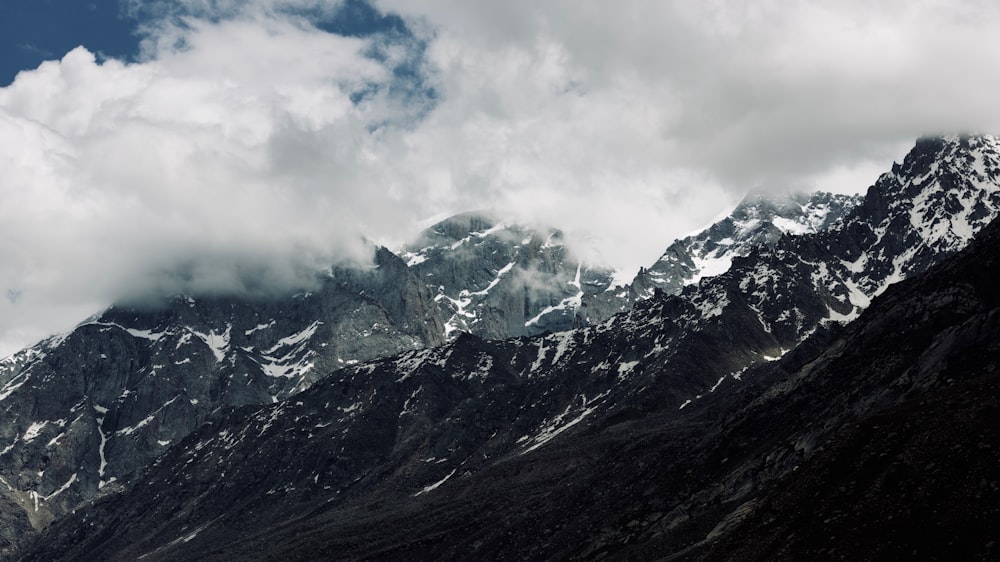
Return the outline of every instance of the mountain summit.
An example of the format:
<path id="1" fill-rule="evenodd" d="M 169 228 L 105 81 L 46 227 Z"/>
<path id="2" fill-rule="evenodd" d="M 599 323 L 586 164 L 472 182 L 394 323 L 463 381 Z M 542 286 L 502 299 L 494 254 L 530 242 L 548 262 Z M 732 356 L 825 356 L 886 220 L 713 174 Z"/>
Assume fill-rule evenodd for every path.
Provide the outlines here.
<path id="1" fill-rule="evenodd" d="M 436 288 L 436 299 L 446 318 L 446 336 L 453 337 L 462 331 L 490 339 L 514 337 L 568 329 L 574 326 L 577 311 L 585 298 L 605 292 L 612 288 L 615 273 L 609 268 L 585 264 L 574 257 L 557 229 L 540 230 L 493 219 L 483 213 L 466 213 L 445 220 L 424 231 L 418 240 L 403 252 L 402 256 L 413 270 L 429 287 Z"/>
<path id="2" fill-rule="evenodd" d="M 748 196 L 724 219 L 695 234 L 674 242 L 652 266 L 641 271 L 632 282 L 633 291 L 641 298 L 649 298 L 656 289 L 672 294 L 680 292 L 683 286 L 697 283 L 699 279 L 724 273 L 732 264 L 733 258 L 747 255 L 757 248 L 763 246 L 773 247 L 782 236 L 816 233 L 830 229 L 861 201 L 862 197 L 819 192 L 812 194 L 775 195 L 761 194 Z"/>

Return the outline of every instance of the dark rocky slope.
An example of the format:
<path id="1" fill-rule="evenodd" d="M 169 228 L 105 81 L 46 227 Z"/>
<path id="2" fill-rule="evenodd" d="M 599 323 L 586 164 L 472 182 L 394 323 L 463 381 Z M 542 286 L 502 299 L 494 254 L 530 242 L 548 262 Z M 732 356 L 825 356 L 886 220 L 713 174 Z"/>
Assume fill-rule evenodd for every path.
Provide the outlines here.
<path id="1" fill-rule="evenodd" d="M 817 428 L 812 433 L 827 434 L 833 428 L 841 429 L 817 454 L 785 479 L 770 487 L 746 522 L 735 529 L 711 551 L 710 560 L 897 559 L 916 558 L 927 560 L 994 559 L 1000 554 L 1000 479 L 995 471 L 1000 459 L 1000 285 L 1000 224 L 993 223 L 965 253 L 920 277 L 893 287 L 819 359 L 818 365 L 796 382 L 801 388 L 798 400 L 810 399 L 808 414 L 789 421 Z M 831 397 L 825 405 L 814 397 Z M 787 408 L 788 397 L 779 398 Z"/>
<path id="2" fill-rule="evenodd" d="M 429 291 L 394 254 L 380 248 L 371 268 L 339 267 L 319 279 L 315 291 L 282 298 L 260 299 L 180 297 L 155 308 L 113 307 L 62 336 L 53 337 L 6 360 L 0 385 L 0 493 L 7 505 L 0 512 L 9 523 L 0 527 L 0 552 L 27 534 L 96 497 L 117 491 L 160 454 L 225 406 L 272 403 L 307 388 L 313 381 L 338 367 L 391 353 L 443 343 L 443 325 Z"/>

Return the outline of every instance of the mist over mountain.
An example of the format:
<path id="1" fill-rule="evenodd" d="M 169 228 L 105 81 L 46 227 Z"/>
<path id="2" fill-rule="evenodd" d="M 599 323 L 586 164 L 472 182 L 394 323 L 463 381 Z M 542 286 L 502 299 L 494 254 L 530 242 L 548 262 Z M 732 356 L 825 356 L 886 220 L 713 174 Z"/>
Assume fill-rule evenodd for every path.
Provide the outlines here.
<path id="1" fill-rule="evenodd" d="M 750 197 L 706 230 L 664 245 L 664 255 L 624 286 L 614 268 L 582 262 L 564 246 L 559 230 L 522 226 L 481 213 L 461 214 L 433 225 L 398 254 L 378 247 L 372 266 L 336 265 L 315 278 L 315 289 L 278 298 L 178 297 L 157 308 L 115 307 L 0 362 L 0 549 L 12 559 L 311 559 L 334 552 L 346 559 L 594 558 L 767 559 L 837 556 L 892 558 L 919 551 L 942 557 L 945 537 L 958 536 L 968 557 L 994 556 L 996 495 L 987 469 L 996 460 L 992 424 L 994 268 L 1000 196 L 1000 140 L 990 136 L 924 137 L 860 198 L 823 193 L 786 197 Z M 955 496 L 968 510 L 947 509 Z"/>
<path id="2" fill-rule="evenodd" d="M 312 271 L 346 259 L 371 258 L 362 237 L 396 250 L 429 224 L 468 209 L 494 209 L 518 223 L 560 228 L 570 242 L 590 235 L 596 251 L 578 258 L 622 272 L 650 266 L 669 243 L 709 224 L 722 207 L 736 205 L 745 193 L 857 193 L 926 132 L 991 131 L 1000 128 L 989 93 L 1000 85 L 996 9 L 974 0 L 952 4 L 891 1 L 876 8 L 856 0 L 821 6 L 776 4 L 719 6 L 672 2 L 655 5 L 626 0 L 612 10 L 593 0 L 554 0 L 545 4 L 515 0 L 487 8 L 437 0 L 156 0 L 6 2 L 0 8 L 0 291 L 0 351 L 4 357 L 109 306 L 127 292 L 156 295 L 297 292 L 311 289 Z"/>

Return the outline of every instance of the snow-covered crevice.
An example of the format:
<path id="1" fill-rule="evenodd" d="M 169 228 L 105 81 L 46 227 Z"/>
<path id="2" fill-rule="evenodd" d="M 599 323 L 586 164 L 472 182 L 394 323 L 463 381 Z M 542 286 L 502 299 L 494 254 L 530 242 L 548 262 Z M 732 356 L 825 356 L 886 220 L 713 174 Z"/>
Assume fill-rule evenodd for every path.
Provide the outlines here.
<path id="1" fill-rule="evenodd" d="M 597 409 L 596 405 L 589 408 L 586 408 L 579 412 L 577 416 L 568 421 L 563 421 L 569 412 L 570 407 L 546 426 L 533 438 L 529 440 L 530 445 L 525 450 L 521 452 L 522 455 L 532 452 L 550 441 L 560 434 L 574 426 Z"/>
<path id="2" fill-rule="evenodd" d="M 548 306 L 536 315 L 524 323 L 524 327 L 529 327 L 537 324 L 548 315 L 557 312 L 565 313 L 568 312 L 574 312 L 580 308 L 584 294 L 581 290 L 580 292 L 575 295 L 565 298 L 557 304 Z"/>
<path id="3" fill-rule="evenodd" d="M 542 338 L 538 340 L 538 350 L 536 358 L 530 367 L 528 372 L 533 373 L 539 370 L 543 366 L 548 349 L 545 344 L 548 338 Z"/>
<path id="4" fill-rule="evenodd" d="M 181 397 L 177 396 L 168 401 L 134 425 L 120 429 L 115 432 L 115 435 L 122 436 L 131 435 L 148 425 L 169 406 L 171 405 Z"/>
<path id="5" fill-rule="evenodd" d="M 77 473 L 73 473 L 69 480 L 53 492 L 42 498 L 43 500 L 48 501 L 56 497 L 62 493 L 68 490 L 77 480 Z"/>
<path id="6" fill-rule="evenodd" d="M 415 497 L 430 492 L 438 488 L 453 476 L 457 472 L 457 468 L 451 471 L 450 473 L 440 480 L 432 484 L 425 487 L 419 491 L 412 495 Z"/>
<path id="7" fill-rule="evenodd" d="M 226 327 L 225 331 L 221 333 L 217 333 L 213 330 L 206 333 L 202 333 L 191 329 L 190 332 L 200 338 L 211 350 L 215 358 L 217 363 L 223 361 L 229 349 L 230 338 L 232 326 L 231 324 Z"/>
<path id="8" fill-rule="evenodd" d="M 10 380 L 0 388 L 0 402 L 4 401 L 20 388 L 29 380 L 30 376 L 28 372 L 23 371 Z"/>
<path id="9" fill-rule="evenodd" d="M 511 262 L 499 270 L 494 278 L 487 287 L 481 290 L 467 293 L 470 295 L 479 296 L 487 296 L 491 290 L 496 287 L 509 272 L 513 269 L 517 262 Z"/>
<path id="10" fill-rule="evenodd" d="M 582 292 L 581 278 L 581 274 L 582 264 L 578 264 L 577 267 L 574 279 L 568 283 L 570 285 L 574 287 L 579 291 Z"/>
<path id="11" fill-rule="evenodd" d="M 249 336 L 257 332 L 270 329 L 275 325 L 275 321 L 271 320 L 269 323 L 259 324 L 253 328 L 244 331 L 244 335 Z"/>
<path id="12" fill-rule="evenodd" d="M 519 454 L 523 455 L 532 452 L 581 422 L 588 416 L 598 409 L 610 392 L 606 391 L 589 400 L 584 396 L 580 396 L 581 409 L 574 411 L 572 403 L 567 406 L 564 411 L 542 425 L 538 432 L 532 437 L 525 436 L 518 440 L 519 444 L 524 443 L 525 449 Z"/>
<path id="13" fill-rule="evenodd" d="M 152 330 L 141 330 L 133 328 L 129 328 L 116 323 L 106 322 L 97 322 L 93 322 L 82 324 L 79 327 L 91 325 L 117 328 L 122 330 L 136 338 L 144 339 L 156 342 L 166 335 L 169 335 L 169 331 L 156 332 Z"/>
<path id="14" fill-rule="evenodd" d="M 285 363 L 284 360 L 273 360 L 273 358 L 265 357 L 271 361 L 258 363 L 266 376 L 276 378 L 288 378 L 288 379 L 305 376 L 314 369 L 315 363 L 309 360 L 312 354 L 297 361 Z"/>
<path id="15" fill-rule="evenodd" d="M 640 362 L 638 361 L 627 361 L 625 362 L 619 363 L 617 371 L 619 379 L 632 373 L 636 366 L 638 366 Z"/>
<path id="16" fill-rule="evenodd" d="M 105 453 L 105 448 L 108 441 L 107 436 L 103 429 L 103 425 L 108 409 L 96 404 L 93 407 L 99 417 L 95 417 L 96 427 L 99 434 L 100 440 L 98 451 L 100 464 L 98 470 L 99 481 L 98 488 L 103 488 L 107 483 L 104 478 L 108 463 Z"/>
<path id="17" fill-rule="evenodd" d="M 307 341 L 313 337 L 318 327 L 323 324 L 321 321 L 314 321 L 308 327 L 301 331 L 281 339 L 273 346 L 263 352 L 266 356 L 274 353 L 280 349 L 299 345 Z M 228 335 L 229 331 L 227 328 L 226 335 L 227 346 L 228 344 Z"/>
<path id="18" fill-rule="evenodd" d="M 28 443 L 32 441 L 40 435 L 45 426 L 50 422 L 47 421 L 43 421 L 39 422 L 33 422 L 28 428 L 25 433 L 22 437 L 23 442 Z"/>
<path id="19" fill-rule="evenodd" d="M 449 339 L 457 332 L 468 331 L 468 326 L 477 319 L 476 313 L 467 309 L 472 305 L 472 300 L 469 295 L 468 291 L 463 290 L 456 300 L 442 293 L 435 297 L 435 302 L 449 301 L 451 308 L 454 312 L 444 324 L 445 330 L 445 338 Z"/>
<path id="20" fill-rule="evenodd" d="M 555 342 L 555 351 L 550 364 L 554 366 L 558 364 L 561 358 L 568 355 L 573 349 L 577 332 L 573 331 L 565 331 L 550 335 L 549 339 Z"/>
<path id="21" fill-rule="evenodd" d="M 308 343 L 315 335 L 316 331 L 323 323 L 315 320 L 311 325 L 301 331 L 281 339 L 274 345 L 265 351 L 257 361 L 266 376 L 278 378 L 302 378 L 314 369 L 316 352 L 308 349 Z M 279 357 L 275 354 L 279 351 L 284 351 Z"/>
<path id="22" fill-rule="evenodd" d="M 505 223 L 501 222 L 485 230 L 470 233 L 469 235 L 453 243 L 449 248 L 450 250 L 454 250 L 475 239 L 480 239 L 485 238 L 493 234 L 507 229 L 508 227 Z"/>
<path id="23" fill-rule="evenodd" d="M 541 370 L 548 370 L 555 366 L 565 357 L 571 357 L 576 345 L 576 338 L 582 333 L 586 335 L 586 331 L 570 330 L 551 334 L 537 339 L 537 356 L 529 368 L 527 374 L 530 375 Z M 549 351 L 553 352 L 550 359 Z"/>
<path id="24" fill-rule="evenodd" d="M 576 272 L 572 281 L 566 283 L 576 289 L 576 293 L 564 298 L 557 304 L 548 306 L 524 323 L 524 327 L 530 327 L 536 325 L 551 313 L 570 314 L 574 314 L 582 305 L 584 294 L 582 282 L 582 264 L 577 264 Z"/>

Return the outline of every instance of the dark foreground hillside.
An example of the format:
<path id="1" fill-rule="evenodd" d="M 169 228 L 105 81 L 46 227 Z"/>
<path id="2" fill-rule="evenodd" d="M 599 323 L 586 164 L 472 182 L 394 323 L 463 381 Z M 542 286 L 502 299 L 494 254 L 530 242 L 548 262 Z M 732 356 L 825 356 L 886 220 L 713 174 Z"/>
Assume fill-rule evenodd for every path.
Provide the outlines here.
<path id="1" fill-rule="evenodd" d="M 819 397 L 831 396 L 842 382 L 845 391 L 861 386 L 884 387 L 873 404 L 855 403 L 852 407 L 869 409 L 864 416 L 835 435 L 818 454 L 764 494 L 746 522 L 715 545 L 708 560 L 898 559 L 995 560 L 1000 556 L 1000 435 L 1000 287 L 1000 225 L 992 224 L 963 254 L 932 269 L 929 273 L 894 287 L 838 341 L 845 352 L 821 358 L 821 386 L 814 390 Z"/>

